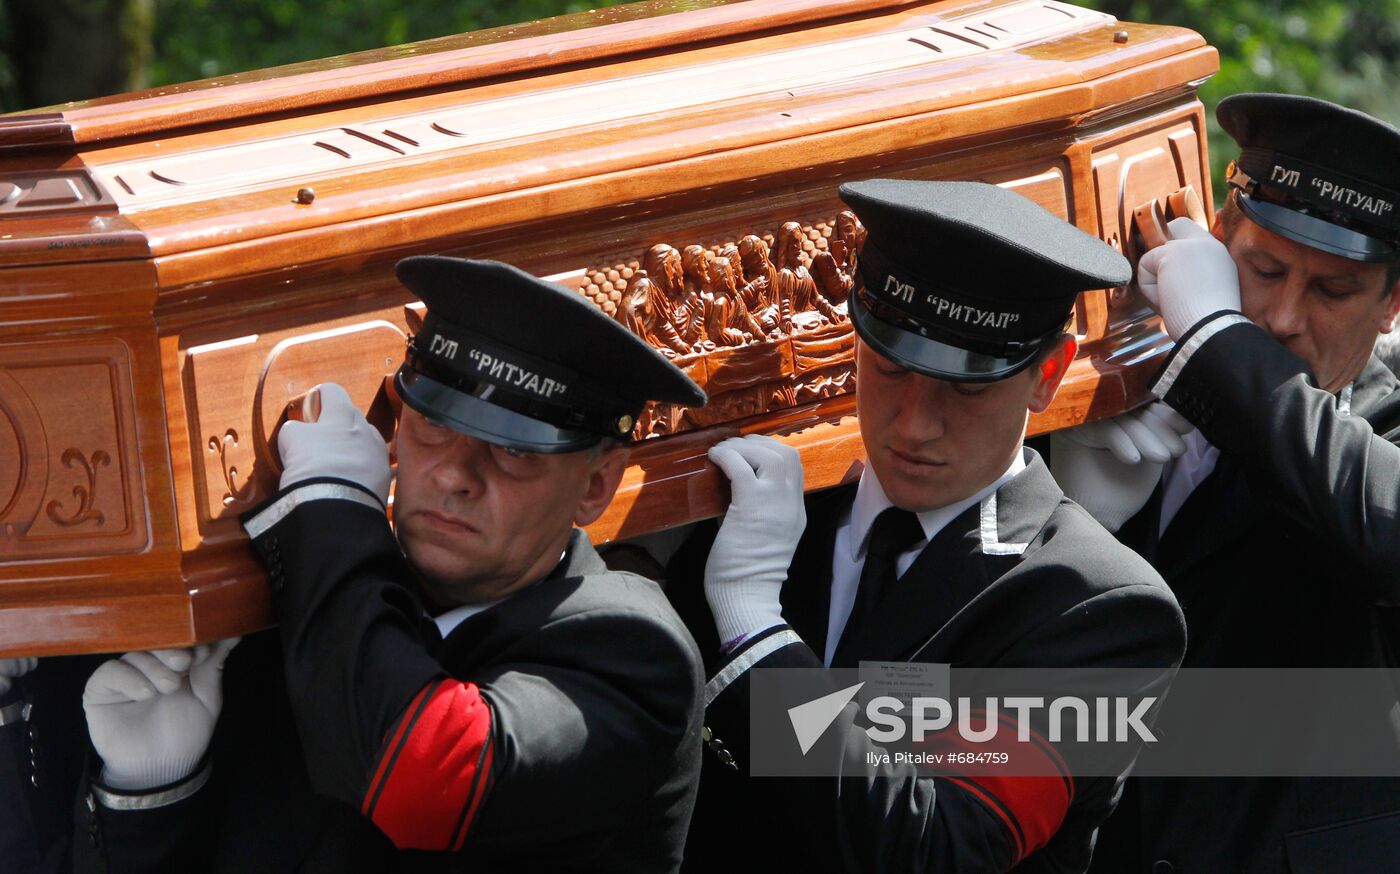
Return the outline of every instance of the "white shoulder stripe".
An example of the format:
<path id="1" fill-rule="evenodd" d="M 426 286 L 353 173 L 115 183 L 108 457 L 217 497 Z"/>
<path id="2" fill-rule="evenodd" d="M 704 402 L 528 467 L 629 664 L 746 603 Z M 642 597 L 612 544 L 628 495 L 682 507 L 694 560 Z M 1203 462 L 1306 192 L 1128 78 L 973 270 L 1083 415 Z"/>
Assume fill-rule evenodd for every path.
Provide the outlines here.
<path id="1" fill-rule="evenodd" d="M 199 773 L 184 782 L 164 791 L 140 795 L 110 792 L 95 784 L 90 787 L 93 797 L 105 808 L 118 811 L 149 810 L 173 804 L 192 796 L 208 782 L 212 771 L 212 765 L 206 765 Z"/>
<path id="2" fill-rule="evenodd" d="M 378 500 L 360 488 L 338 483 L 319 482 L 296 488 L 246 522 L 243 526 L 249 537 L 255 539 L 279 522 L 301 505 L 318 500 L 347 500 L 362 504 L 380 512 L 385 510 Z"/>
<path id="3" fill-rule="evenodd" d="M 10 704 L 0 708 L 0 726 L 4 726 L 29 721 L 30 704 L 23 700 L 18 700 Z"/>
<path id="4" fill-rule="evenodd" d="M 1190 337 L 1187 342 L 1176 349 L 1165 371 L 1156 384 L 1151 389 L 1153 395 L 1159 399 L 1164 399 L 1192 354 L 1219 331 L 1236 324 L 1250 322 L 1245 316 L 1239 313 L 1231 313 L 1219 316 L 1197 329 Z"/>
<path id="5" fill-rule="evenodd" d="M 981 519 L 980 527 L 982 553 L 989 555 L 1022 555 L 1028 547 L 1028 543 L 1004 543 L 999 540 L 997 513 L 997 497 L 995 491 L 982 502 L 980 509 Z"/>
<path id="6" fill-rule="evenodd" d="M 706 685 L 704 706 L 708 708 L 713 701 L 731 684 L 760 661 L 783 647 L 796 643 L 802 643 L 801 638 L 792 629 L 786 629 L 761 640 L 745 650 L 716 674 Z"/>

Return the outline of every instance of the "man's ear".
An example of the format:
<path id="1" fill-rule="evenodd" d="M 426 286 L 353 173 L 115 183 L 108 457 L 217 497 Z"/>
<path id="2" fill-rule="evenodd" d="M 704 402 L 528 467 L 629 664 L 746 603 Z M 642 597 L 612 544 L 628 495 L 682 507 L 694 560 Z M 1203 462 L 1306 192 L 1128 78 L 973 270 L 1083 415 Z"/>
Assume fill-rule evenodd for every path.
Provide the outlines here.
<path id="1" fill-rule="evenodd" d="M 1223 209 L 1216 211 L 1214 220 L 1211 224 L 1210 231 L 1213 236 L 1222 243 L 1226 243 L 1224 224 L 1222 217 L 1224 213 Z"/>
<path id="2" fill-rule="evenodd" d="M 1380 333 L 1389 333 L 1394 329 L 1397 316 L 1400 316 L 1400 280 L 1392 285 L 1389 295 L 1389 300 L 1379 328 Z"/>
<path id="3" fill-rule="evenodd" d="M 1073 335 L 1066 333 L 1057 340 L 1054 346 L 1033 369 L 1036 382 L 1028 405 L 1031 412 L 1036 413 L 1042 412 L 1050 406 L 1060 385 L 1076 355 L 1078 347 L 1077 340 Z"/>
<path id="4" fill-rule="evenodd" d="M 590 472 L 587 488 L 579 503 L 573 523 L 580 528 L 586 526 L 600 517 L 610 503 L 619 485 L 630 456 L 630 449 L 626 446 L 619 446 L 606 450 L 590 463 Z"/>

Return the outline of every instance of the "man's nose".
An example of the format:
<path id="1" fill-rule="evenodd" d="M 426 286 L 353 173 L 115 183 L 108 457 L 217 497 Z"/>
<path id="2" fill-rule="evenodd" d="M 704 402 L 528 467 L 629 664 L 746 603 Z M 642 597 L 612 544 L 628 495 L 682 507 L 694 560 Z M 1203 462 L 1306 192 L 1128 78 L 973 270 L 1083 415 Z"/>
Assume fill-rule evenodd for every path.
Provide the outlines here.
<path id="1" fill-rule="evenodd" d="M 489 463 L 489 446 L 483 441 L 469 435 L 459 433 L 454 435 L 449 450 L 443 453 L 433 471 L 434 484 L 445 492 L 475 494 L 482 489 L 481 473 L 485 465 Z"/>
<path id="2" fill-rule="evenodd" d="M 1274 339 L 1283 342 L 1302 333 L 1307 326 L 1307 317 L 1305 307 L 1306 277 L 1298 276 L 1290 276 L 1286 282 L 1274 290 L 1267 300 L 1263 312 L 1261 325 Z"/>
<path id="3" fill-rule="evenodd" d="M 894 422 L 897 436 L 912 449 L 925 442 L 941 437 L 945 430 L 946 394 L 952 389 L 948 382 L 913 374 L 913 378 L 904 380 L 896 400 L 900 407 Z"/>

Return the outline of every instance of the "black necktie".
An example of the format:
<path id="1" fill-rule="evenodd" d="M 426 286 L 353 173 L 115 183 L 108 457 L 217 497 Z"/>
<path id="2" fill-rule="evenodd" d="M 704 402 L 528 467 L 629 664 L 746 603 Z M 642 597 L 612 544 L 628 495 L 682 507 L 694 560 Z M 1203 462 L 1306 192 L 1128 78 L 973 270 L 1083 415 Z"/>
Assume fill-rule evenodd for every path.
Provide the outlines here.
<path id="1" fill-rule="evenodd" d="M 894 507 L 890 507 L 880 513 L 872 525 L 855 601 L 842 635 L 843 642 L 856 634 L 870 618 L 875 609 L 893 588 L 897 579 L 896 564 L 898 556 L 925 538 L 923 527 L 914 513 Z"/>

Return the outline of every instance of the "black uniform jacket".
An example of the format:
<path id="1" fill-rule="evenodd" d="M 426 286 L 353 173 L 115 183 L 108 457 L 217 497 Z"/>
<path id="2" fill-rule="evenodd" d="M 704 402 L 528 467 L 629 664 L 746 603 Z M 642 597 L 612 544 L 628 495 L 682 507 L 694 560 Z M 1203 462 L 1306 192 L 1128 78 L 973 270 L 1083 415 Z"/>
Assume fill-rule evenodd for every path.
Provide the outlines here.
<path id="1" fill-rule="evenodd" d="M 1182 604 L 1190 632 L 1185 667 L 1400 667 L 1400 394 L 1395 377 L 1373 356 L 1353 386 L 1349 407 L 1315 385 L 1307 364 L 1237 314 L 1205 321 L 1180 342 L 1153 390 L 1196 425 L 1221 452 L 1217 467 L 1193 492 L 1159 540 L 1160 492 L 1119 533 L 1160 571 Z M 1105 829 L 1097 870 L 1106 874 L 1206 874 L 1211 871 L 1238 874 L 1338 874 L 1400 870 L 1400 779 L 1184 779 L 1131 779 L 1122 807 Z M 1400 762 L 1400 724 L 1393 710 L 1377 714 L 1377 729 L 1393 734 Z M 1325 719 L 1309 723 L 1325 731 Z"/>
<path id="2" fill-rule="evenodd" d="M 551 576 L 468 618 L 441 641 L 408 584 L 413 575 L 376 500 L 351 484 L 324 480 L 297 484 L 244 521 L 273 578 L 286 692 L 266 691 L 281 684 L 270 664 L 237 685 L 262 689 L 257 701 L 228 700 L 224 717 L 242 735 L 229 762 L 216 736 L 209 786 L 158 808 L 123 810 L 124 798 L 100 804 L 102 858 L 115 870 L 282 870 L 667 871 L 678 869 L 699 771 L 701 667 L 695 644 L 654 582 L 607 569 L 582 531 L 574 531 L 564 560 Z M 240 647 L 230 656 L 229 669 L 267 655 Z M 245 752 L 251 747 L 277 759 L 272 767 Z M 318 798 L 302 812 L 296 799 Z"/>
<path id="3" fill-rule="evenodd" d="M 866 872 L 999 872 L 1009 870 L 1068 872 L 1087 868 L 1095 830 L 1113 808 L 1119 779 L 1000 778 L 948 779 L 917 775 L 911 766 L 885 765 L 876 778 L 748 778 L 749 670 L 755 667 L 821 667 L 827 627 L 835 528 L 854 496 L 854 485 L 810 496 L 807 527 L 782 592 L 783 614 L 790 624 L 753 637 L 714 663 L 707 691 L 707 725 L 734 757 L 738 769 L 726 768 L 715 755 L 706 754 L 696 817 L 687 850 L 687 865 L 695 871 L 717 871 L 740 856 L 770 869 Z M 1038 455 L 1028 449 L 1028 466 L 989 498 L 958 516 L 930 541 L 860 633 L 842 640 L 833 667 L 855 667 L 860 660 L 947 662 L 954 667 L 1161 668 L 1160 683 L 1146 694 L 1161 694 L 1186 645 L 1180 610 L 1157 574 L 1063 495 Z M 698 581 L 682 582 L 685 570 L 702 568 L 710 540 L 696 537 L 673 559 L 672 598 L 682 600 L 704 651 L 716 652 L 718 645 Z M 828 734 L 846 730 L 855 714 L 850 706 Z M 732 836 L 742 830 L 756 849 L 735 849 Z M 851 743 L 875 745 L 859 731 Z"/>
<path id="4" fill-rule="evenodd" d="M 102 659 L 90 655 L 42 658 L 35 670 L 16 680 L 7 694 L 0 697 L 0 872 L 14 871 L 29 874 L 51 874 L 68 871 L 71 864 L 69 852 L 73 831 L 72 808 L 82 773 L 88 734 L 80 701 L 84 683 Z"/>

